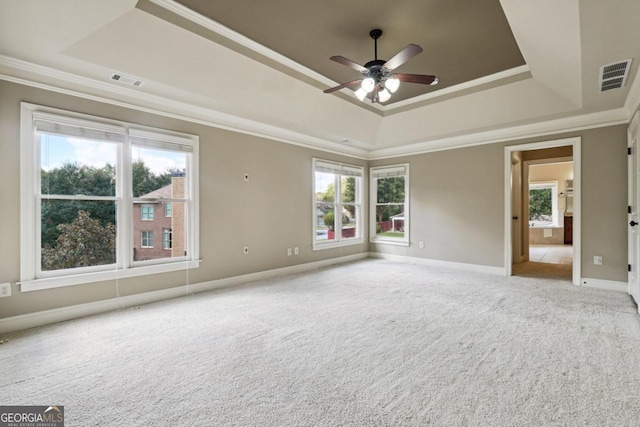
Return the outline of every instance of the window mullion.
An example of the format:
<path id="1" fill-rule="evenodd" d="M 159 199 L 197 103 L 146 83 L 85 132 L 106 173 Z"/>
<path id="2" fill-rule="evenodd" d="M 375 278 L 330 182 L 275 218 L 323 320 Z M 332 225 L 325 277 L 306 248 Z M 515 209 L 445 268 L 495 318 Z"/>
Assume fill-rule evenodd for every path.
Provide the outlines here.
<path id="1" fill-rule="evenodd" d="M 334 211 L 334 238 L 336 242 L 340 242 L 342 239 L 342 211 L 341 196 L 342 192 L 341 188 L 342 180 L 342 175 L 339 173 L 335 173 L 335 182 L 334 186 L 335 190 L 334 204 L 335 202 Z"/>
<path id="2" fill-rule="evenodd" d="M 118 198 L 117 220 L 119 225 L 117 228 L 117 254 L 116 256 L 118 268 L 127 268 L 131 267 L 132 261 L 133 227 L 132 217 L 133 213 L 132 188 L 132 167 L 131 144 L 128 132 L 124 143 L 120 144 L 118 150 L 118 164 L 116 170 L 118 184 L 116 190 L 116 194 Z"/>

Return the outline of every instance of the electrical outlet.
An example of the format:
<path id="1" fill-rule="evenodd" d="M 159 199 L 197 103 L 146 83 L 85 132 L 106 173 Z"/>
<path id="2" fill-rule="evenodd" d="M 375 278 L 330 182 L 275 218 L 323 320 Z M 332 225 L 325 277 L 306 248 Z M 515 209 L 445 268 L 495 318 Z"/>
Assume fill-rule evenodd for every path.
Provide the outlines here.
<path id="1" fill-rule="evenodd" d="M 249 247 L 247 246 L 245 246 L 243 250 L 244 250 L 244 254 L 248 254 L 249 252 Z"/>
<path id="2" fill-rule="evenodd" d="M 4 283 L 0 284 L 0 297 L 7 297 L 11 296 L 11 283 L 7 282 L 8 283 Z"/>
<path id="3" fill-rule="evenodd" d="M 299 249 L 300 248 L 296 247 L 294 249 L 294 255 L 298 255 L 299 253 Z"/>
<path id="4" fill-rule="evenodd" d="M 419 247 L 420 249 L 424 249 L 425 246 L 424 241 L 420 241 L 419 243 Z"/>
<path id="5" fill-rule="evenodd" d="M 594 256 L 594 265 L 602 265 L 603 261 L 602 256 Z"/>
<path id="6" fill-rule="evenodd" d="M 292 250 L 291 248 L 287 248 L 287 256 L 291 256 L 292 254 Z"/>

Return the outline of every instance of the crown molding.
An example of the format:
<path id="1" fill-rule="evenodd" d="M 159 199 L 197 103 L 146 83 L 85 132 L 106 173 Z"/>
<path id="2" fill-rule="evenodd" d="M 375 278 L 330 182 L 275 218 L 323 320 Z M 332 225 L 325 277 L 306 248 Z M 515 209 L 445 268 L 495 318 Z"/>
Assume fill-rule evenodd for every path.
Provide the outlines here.
<path id="1" fill-rule="evenodd" d="M 628 110 L 624 108 L 580 115 L 559 119 L 544 121 L 525 125 L 509 127 L 493 130 L 430 140 L 403 146 L 369 151 L 369 160 L 375 160 L 422 154 L 431 152 L 489 144 L 558 134 L 583 130 L 630 123 L 630 116 Z"/>
<path id="2" fill-rule="evenodd" d="M 531 74 L 528 65 L 523 65 L 496 73 L 448 87 L 412 98 L 396 102 L 387 106 L 384 110 L 386 116 L 398 113 L 448 99 L 465 95 L 512 82 L 531 78 Z"/>
<path id="3" fill-rule="evenodd" d="M 136 7 L 163 19 L 167 18 L 166 13 L 159 16 L 157 11 L 147 5 L 152 5 L 208 31 L 232 43 L 229 47 L 266 65 L 282 70 L 292 76 L 319 88 L 332 87 L 340 84 L 245 36 L 211 19 L 196 12 L 173 0 L 140 0 Z M 388 104 L 362 102 L 355 96 L 355 92 L 349 89 L 341 89 L 333 94 L 346 101 L 384 117 L 388 115 L 395 114 L 432 103 L 478 91 L 531 77 L 529 68 L 527 64 L 428 93 L 412 98 Z M 220 42 L 219 37 L 216 41 L 210 37 L 215 42 Z M 237 49 L 239 45 L 242 49 Z"/>
<path id="4" fill-rule="evenodd" d="M 110 83 L 100 81 L 6 56 L 0 54 L 0 79 L 24 85 L 73 96 L 181 120 L 277 141 L 285 143 L 366 160 L 368 156 L 367 150 L 308 135 L 283 128 L 243 118 L 211 109 L 147 93 Z M 74 89 L 65 88 L 57 85 L 61 83 L 71 85 Z M 126 101 L 116 99 L 115 95 L 123 97 Z M 56 83 L 45 83 L 53 79 Z M 17 77 L 27 75 L 36 77 Z"/>
<path id="5" fill-rule="evenodd" d="M 630 119 L 639 108 L 640 110 L 640 67 L 638 67 L 631 86 L 629 92 L 625 101 L 625 108 L 629 113 Z"/>
<path id="6" fill-rule="evenodd" d="M 294 145 L 364 160 L 374 160 L 421 154 L 437 151 L 495 143 L 629 123 L 631 117 L 640 102 L 640 83 L 636 77 L 624 108 L 592 113 L 481 132 L 472 132 L 467 134 L 433 139 L 403 146 L 369 150 L 297 132 L 180 101 L 146 93 L 109 82 L 104 82 L 6 56 L 0 54 L 0 79 L 24 85 L 145 112 Z M 65 84 L 75 89 L 64 88 Z"/>

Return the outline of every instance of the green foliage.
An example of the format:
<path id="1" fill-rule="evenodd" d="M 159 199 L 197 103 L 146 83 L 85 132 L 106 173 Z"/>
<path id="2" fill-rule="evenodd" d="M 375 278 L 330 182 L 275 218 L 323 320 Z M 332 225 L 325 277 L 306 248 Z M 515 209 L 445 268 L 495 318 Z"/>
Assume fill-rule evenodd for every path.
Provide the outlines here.
<path id="1" fill-rule="evenodd" d="M 335 227 L 335 216 L 334 211 L 330 211 L 325 213 L 324 218 L 324 222 L 325 226 L 327 226 L 329 230 L 333 231 Z M 346 215 L 343 215 L 342 220 L 342 225 L 348 224 L 350 222 L 350 218 Z"/>
<path id="2" fill-rule="evenodd" d="M 41 206 L 41 243 L 43 250 L 43 269 L 45 264 L 45 247 L 47 255 L 46 263 L 49 269 L 68 268 L 83 265 L 83 260 L 75 262 L 69 248 L 56 248 L 61 244 L 72 244 L 71 236 L 63 236 L 64 232 L 71 233 L 67 226 L 84 224 L 91 227 L 94 234 L 94 241 L 102 241 L 102 233 L 115 228 L 116 203 L 112 201 L 80 200 L 43 200 Z M 41 169 L 41 194 L 61 195 L 116 196 L 116 167 L 108 164 L 101 168 L 75 163 L 65 163 L 60 167 L 47 171 Z M 154 174 L 142 160 L 137 160 L 132 165 L 132 181 L 134 197 L 138 197 L 170 184 L 173 170 L 168 170 L 162 174 Z M 84 215 L 91 218 L 91 222 L 84 220 Z M 77 242 L 85 247 L 89 242 Z M 59 266 L 54 262 L 62 262 Z M 93 226 L 95 220 L 98 226 Z M 82 217 L 83 221 L 77 222 Z"/>
<path id="3" fill-rule="evenodd" d="M 529 206 L 529 221 L 538 220 L 548 220 L 552 215 L 552 192 L 551 188 L 543 188 L 539 189 L 530 189 Z"/>
<path id="4" fill-rule="evenodd" d="M 49 171 L 41 170 L 41 178 L 42 194 L 71 195 L 83 194 L 89 196 L 115 196 L 115 167 L 108 164 L 102 168 L 98 168 L 74 163 L 66 163 L 61 167 Z M 41 210 L 42 221 L 41 225 L 42 239 L 42 246 L 54 246 L 60 232 L 57 228 L 59 224 L 68 224 L 77 216 L 79 209 L 88 212 L 105 227 L 109 224 L 114 222 L 115 216 L 115 203 L 103 201 L 87 201 L 43 200 Z"/>
<path id="5" fill-rule="evenodd" d="M 90 218 L 90 213 L 80 209 L 77 216 L 71 223 L 58 225 L 59 234 L 54 247 L 47 245 L 42 248 L 42 270 L 53 270 L 102 265 L 115 263 L 116 231 L 115 225 L 111 223 L 106 226 L 102 226 L 99 220 Z"/>
<path id="6" fill-rule="evenodd" d="M 107 164 L 102 168 L 98 168 L 74 163 L 65 163 L 62 167 L 56 168 L 49 171 L 42 170 L 41 175 L 42 194 L 49 194 L 68 195 L 81 194 L 95 196 L 115 196 L 115 167 L 111 165 Z"/>
<path id="7" fill-rule="evenodd" d="M 317 201 L 328 202 L 333 203 L 335 200 L 335 187 L 334 183 L 330 183 L 327 188 L 328 189 L 324 192 L 318 192 L 316 195 L 316 199 Z"/>
<path id="8" fill-rule="evenodd" d="M 132 165 L 132 173 L 133 197 L 139 197 L 170 184 L 171 182 L 172 171 L 167 171 L 166 173 L 159 175 L 154 174 L 146 164 L 141 160 L 136 160 Z"/>
<path id="9" fill-rule="evenodd" d="M 405 176 L 398 176 L 400 177 L 379 178 L 377 181 L 377 203 L 404 203 L 405 199 Z M 402 212 L 403 206 L 376 206 L 376 214 L 377 222 L 387 221 L 391 216 Z"/>
<path id="10" fill-rule="evenodd" d="M 403 203 L 405 199 L 405 176 L 398 176 L 400 177 L 379 178 L 377 181 L 377 203 Z"/>
<path id="11" fill-rule="evenodd" d="M 333 211 L 330 211 L 325 213 L 324 218 L 324 222 L 325 226 L 327 226 L 329 230 L 333 231 L 335 226 L 335 216 Z"/>

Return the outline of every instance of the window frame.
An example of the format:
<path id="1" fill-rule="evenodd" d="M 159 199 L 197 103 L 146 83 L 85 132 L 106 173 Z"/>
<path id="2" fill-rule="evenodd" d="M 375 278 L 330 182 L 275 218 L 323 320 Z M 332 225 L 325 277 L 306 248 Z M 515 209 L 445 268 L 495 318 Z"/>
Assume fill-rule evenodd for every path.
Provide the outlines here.
<path id="1" fill-rule="evenodd" d="M 364 220 L 365 216 L 363 212 L 364 178 L 364 167 L 355 165 L 321 159 L 317 158 L 312 158 L 312 247 L 313 251 L 360 244 L 364 243 Z M 322 167 L 330 168 L 333 172 L 323 171 L 329 173 L 340 171 L 340 174 L 336 174 L 334 182 L 334 211 L 342 212 L 343 205 L 351 205 L 355 206 L 356 216 L 356 224 L 355 237 L 347 238 L 342 238 L 342 215 L 335 215 L 334 230 L 335 235 L 333 240 L 320 241 L 316 239 L 319 225 L 318 223 L 316 193 L 316 172 L 323 172 Z M 341 182 L 343 177 L 354 177 L 359 178 L 355 193 L 354 202 L 342 202 Z"/>
<path id="2" fill-rule="evenodd" d="M 143 221 L 153 221 L 154 219 L 154 210 L 155 206 L 151 204 L 142 204 L 140 208 L 141 216 L 140 220 Z M 146 210 L 146 214 L 145 216 L 145 212 Z"/>
<path id="3" fill-rule="evenodd" d="M 198 158 L 199 136 L 181 133 L 49 107 L 21 102 L 21 126 L 20 209 L 21 213 L 20 234 L 21 238 L 20 253 L 20 285 L 23 292 L 77 285 L 144 275 L 161 273 L 199 267 L 199 215 Z M 105 132 L 114 132 L 124 135 L 124 141 L 117 141 L 116 192 L 116 264 L 49 271 L 41 271 L 40 215 L 36 212 L 40 207 L 40 175 L 39 142 L 36 136 L 36 119 L 61 125 Z M 133 198 L 131 190 L 131 148 L 136 138 L 145 138 L 175 149 L 191 152 L 187 163 L 188 181 L 187 252 L 188 256 L 172 258 L 163 258 L 149 262 L 133 261 L 133 241 L 139 237 L 133 235 Z"/>
<path id="4" fill-rule="evenodd" d="M 370 178 L 369 184 L 370 192 L 369 216 L 370 232 L 370 237 L 369 241 L 372 243 L 405 246 L 410 246 L 410 213 L 409 209 L 410 193 L 410 166 L 408 162 L 401 164 L 397 164 L 370 168 L 369 172 Z M 399 177 L 397 176 L 404 176 L 405 180 L 404 207 L 404 234 L 402 238 L 382 236 L 378 236 L 376 228 L 377 220 L 376 216 L 377 196 L 377 180 L 383 178 Z"/>
<path id="5" fill-rule="evenodd" d="M 162 246 L 163 250 L 172 250 L 172 229 L 170 228 L 163 228 L 162 233 Z"/>
<path id="6" fill-rule="evenodd" d="M 141 245 L 141 248 L 154 248 L 154 231 L 152 230 L 141 230 L 140 241 Z M 145 240 L 147 244 L 145 246 Z M 151 243 L 150 245 L 148 244 Z"/>
<path id="7" fill-rule="evenodd" d="M 529 200 L 528 213 L 527 218 L 530 214 L 530 210 L 531 190 L 540 190 L 549 188 L 551 191 L 551 196 L 552 214 L 551 212 L 552 222 L 550 225 L 539 224 L 534 226 L 531 225 L 531 220 L 527 219 L 530 227 L 540 228 L 559 227 L 564 226 L 561 223 L 561 214 L 559 208 L 558 198 L 559 192 L 558 190 L 559 184 L 557 180 L 549 180 L 547 181 L 535 181 L 529 182 L 529 194 L 528 198 Z"/>

